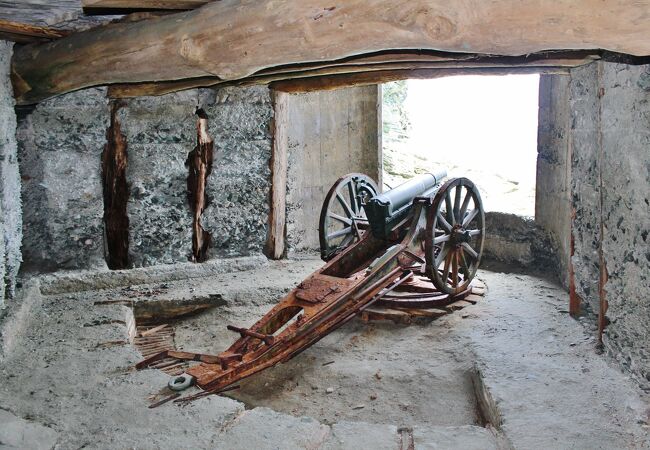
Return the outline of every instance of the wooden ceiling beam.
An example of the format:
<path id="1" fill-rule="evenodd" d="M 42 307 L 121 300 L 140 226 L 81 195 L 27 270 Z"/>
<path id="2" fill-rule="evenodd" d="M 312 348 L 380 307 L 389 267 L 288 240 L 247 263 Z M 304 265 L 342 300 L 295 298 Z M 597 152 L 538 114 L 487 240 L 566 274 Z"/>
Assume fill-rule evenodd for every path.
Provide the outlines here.
<path id="1" fill-rule="evenodd" d="M 265 70 L 274 70 L 281 67 L 319 63 L 401 49 L 419 49 L 451 53 L 469 53 L 489 55 L 518 56 L 553 50 L 581 50 L 602 49 L 639 56 L 650 55 L 650 1 L 628 0 L 540 0 L 534 1 L 508 0 L 413 0 L 397 2 L 393 0 L 349 0 L 324 4 L 323 0 L 222 0 L 209 3 L 197 9 L 133 23 L 112 24 L 72 35 L 51 43 L 20 48 L 13 54 L 12 75 L 18 104 L 32 103 L 55 95 L 90 86 L 123 83 L 172 81 L 202 77 L 214 77 L 223 82 L 245 79 Z"/>

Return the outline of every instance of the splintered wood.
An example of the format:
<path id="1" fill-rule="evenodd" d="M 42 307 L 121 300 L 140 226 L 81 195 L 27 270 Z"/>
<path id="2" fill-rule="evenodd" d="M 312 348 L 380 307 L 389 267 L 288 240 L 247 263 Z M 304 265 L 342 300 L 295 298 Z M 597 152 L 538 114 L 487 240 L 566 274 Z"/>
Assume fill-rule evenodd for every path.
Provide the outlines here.
<path id="1" fill-rule="evenodd" d="M 137 333 L 134 339 L 134 345 L 141 353 L 145 359 L 146 359 L 165 351 L 170 351 L 175 349 L 175 344 L 174 340 L 175 332 L 173 326 L 166 324 L 154 326 L 137 326 Z M 157 361 L 149 366 L 150 368 L 159 369 L 172 376 L 180 375 L 189 367 L 189 363 L 175 358 L 166 357 Z"/>

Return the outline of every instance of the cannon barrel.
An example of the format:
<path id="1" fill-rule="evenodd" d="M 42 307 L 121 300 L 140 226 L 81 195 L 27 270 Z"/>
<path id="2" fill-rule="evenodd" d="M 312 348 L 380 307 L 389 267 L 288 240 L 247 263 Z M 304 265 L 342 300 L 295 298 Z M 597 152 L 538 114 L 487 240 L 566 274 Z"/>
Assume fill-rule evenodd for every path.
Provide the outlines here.
<path id="1" fill-rule="evenodd" d="M 435 191 L 435 189 L 446 176 L 446 171 L 442 170 L 433 173 L 428 173 L 419 175 L 384 193 L 378 194 L 368 201 L 364 207 L 369 221 L 370 227 L 375 237 L 382 238 L 386 238 L 393 227 L 407 215 L 411 208 L 413 199 L 419 196 L 432 195 Z"/>

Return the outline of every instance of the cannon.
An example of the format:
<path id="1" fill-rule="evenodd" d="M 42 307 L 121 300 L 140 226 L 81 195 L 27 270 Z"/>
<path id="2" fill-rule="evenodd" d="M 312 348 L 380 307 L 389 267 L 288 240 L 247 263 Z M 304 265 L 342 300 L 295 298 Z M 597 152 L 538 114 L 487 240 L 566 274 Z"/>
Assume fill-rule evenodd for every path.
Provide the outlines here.
<path id="1" fill-rule="evenodd" d="M 483 206 L 478 189 L 468 178 L 454 178 L 444 181 L 447 173 L 440 171 L 418 175 L 393 189 L 380 193 L 376 183 L 366 175 L 355 173 L 341 177 L 326 194 L 320 216 L 319 229 L 321 257 L 327 263 L 308 277 L 289 293 L 263 317 L 248 328 L 229 325 L 228 329 L 239 334 L 239 338 L 225 351 L 217 355 L 171 351 L 164 351 L 139 363 L 136 367 L 142 369 L 164 358 L 200 362 L 169 383 L 171 388 L 196 383 L 202 392 L 174 400 L 181 403 L 230 389 L 239 381 L 278 363 L 287 361 L 396 290 L 418 278 L 420 284 L 414 287 L 422 290 L 421 279 L 428 279 L 432 287 L 427 290 L 429 301 L 451 302 L 467 293 L 480 263 L 485 233 Z M 415 296 L 411 296 L 411 303 L 416 304 Z"/>

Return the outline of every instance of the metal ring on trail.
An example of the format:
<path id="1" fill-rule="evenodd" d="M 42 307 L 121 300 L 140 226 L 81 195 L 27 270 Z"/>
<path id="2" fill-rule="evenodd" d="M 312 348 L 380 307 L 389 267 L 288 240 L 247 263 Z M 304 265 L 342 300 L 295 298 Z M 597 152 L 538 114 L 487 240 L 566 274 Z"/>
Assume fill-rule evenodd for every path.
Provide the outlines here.
<path id="1" fill-rule="evenodd" d="M 171 377 L 168 383 L 168 387 L 173 391 L 181 391 L 186 389 L 193 385 L 195 380 L 194 377 L 187 374 L 182 374 L 178 376 Z"/>

